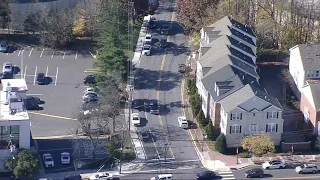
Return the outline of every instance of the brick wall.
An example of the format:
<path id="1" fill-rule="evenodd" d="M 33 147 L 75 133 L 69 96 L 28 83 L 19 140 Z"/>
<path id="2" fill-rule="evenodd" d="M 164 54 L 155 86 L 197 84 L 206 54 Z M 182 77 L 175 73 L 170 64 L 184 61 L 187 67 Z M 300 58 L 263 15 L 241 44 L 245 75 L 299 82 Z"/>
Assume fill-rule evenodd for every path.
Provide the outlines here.
<path id="1" fill-rule="evenodd" d="M 292 152 L 292 144 L 293 146 L 294 152 L 300 152 L 307 151 L 311 150 L 311 142 L 307 142 L 291 143 L 286 143 L 282 142 L 281 144 L 282 152 Z"/>
<path id="2" fill-rule="evenodd" d="M 301 109 L 302 113 L 304 113 L 306 108 L 308 109 L 310 122 L 311 122 L 314 128 L 315 132 L 316 132 L 318 127 L 317 118 L 318 120 L 317 115 L 318 113 L 317 112 L 312 106 L 304 94 L 302 92 L 301 96 L 300 105 L 300 111 Z"/>

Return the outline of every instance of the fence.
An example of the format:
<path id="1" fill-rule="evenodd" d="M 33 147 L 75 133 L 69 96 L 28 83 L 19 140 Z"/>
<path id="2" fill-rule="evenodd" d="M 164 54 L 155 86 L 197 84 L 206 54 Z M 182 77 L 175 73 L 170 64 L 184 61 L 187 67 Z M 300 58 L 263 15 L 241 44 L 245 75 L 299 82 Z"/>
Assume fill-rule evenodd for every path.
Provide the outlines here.
<path id="1" fill-rule="evenodd" d="M 298 152 L 309 151 L 311 150 L 311 141 L 307 142 L 302 142 L 290 143 L 286 143 L 282 142 L 281 144 L 282 152 L 292 152 L 293 149 L 294 152 Z"/>

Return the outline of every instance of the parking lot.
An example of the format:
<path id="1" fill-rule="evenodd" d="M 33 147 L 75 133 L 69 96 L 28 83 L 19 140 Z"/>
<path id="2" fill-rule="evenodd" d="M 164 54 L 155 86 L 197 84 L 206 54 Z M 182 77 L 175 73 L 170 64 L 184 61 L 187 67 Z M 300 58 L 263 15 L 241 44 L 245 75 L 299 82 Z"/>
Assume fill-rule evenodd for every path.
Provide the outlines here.
<path id="1" fill-rule="evenodd" d="M 45 102 L 42 106 L 44 110 L 38 111 L 30 111 L 29 115 L 31 120 L 32 134 L 34 138 L 52 136 L 59 136 L 73 133 L 75 129 L 76 117 L 79 112 L 82 100 L 81 99 L 84 90 L 83 79 L 86 76 L 85 69 L 92 69 L 94 60 L 92 53 L 84 51 L 78 52 L 60 51 L 56 51 L 49 49 L 26 47 L 25 48 L 17 50 L 11 53 L 0 53 L 0 61 L 3 65 L 4 62 L 10 62 L 15 66 L 14 70 L 15 78 L 25 78 L 28 86 L 28 94 L 39 98 Z M 46 85 L 38 85 L 36 82 L 36 77 L 38 73 L 44 73 L 46 77 Z"/>

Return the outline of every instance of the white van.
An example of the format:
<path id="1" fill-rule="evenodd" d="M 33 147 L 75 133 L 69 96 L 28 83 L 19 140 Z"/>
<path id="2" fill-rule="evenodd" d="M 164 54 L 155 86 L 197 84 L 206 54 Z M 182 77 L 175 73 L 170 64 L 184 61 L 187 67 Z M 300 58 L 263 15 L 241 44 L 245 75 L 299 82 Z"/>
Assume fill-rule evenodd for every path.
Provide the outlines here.
<path id="1" fill-rule="evenodd" d="M 178 121 L 180 128 L 186 129 L 190 127 L 189 126 L 187 119 L 185 118 L 187 117 L 182 116 L 178 117 Z"/>
<path id="2" fill-rule="evenodd" d="M 173 174 L 162 174 L 158 175 L 154 177 L 153 177 L 149 180 L 173 180 L 172 175 Z"/>

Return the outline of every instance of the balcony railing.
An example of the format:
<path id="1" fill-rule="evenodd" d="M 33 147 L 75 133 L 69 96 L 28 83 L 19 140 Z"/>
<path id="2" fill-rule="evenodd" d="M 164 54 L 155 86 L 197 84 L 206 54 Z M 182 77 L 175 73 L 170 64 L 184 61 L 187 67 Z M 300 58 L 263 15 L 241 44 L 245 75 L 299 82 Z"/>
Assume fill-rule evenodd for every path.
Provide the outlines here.
<path id="1" fill-rule="evenodd" d="M 245 132 L 245 136 L 255 136 L 260 134 L 264 132 L 265 131 L 248 131 L 250 132 Z"/>

